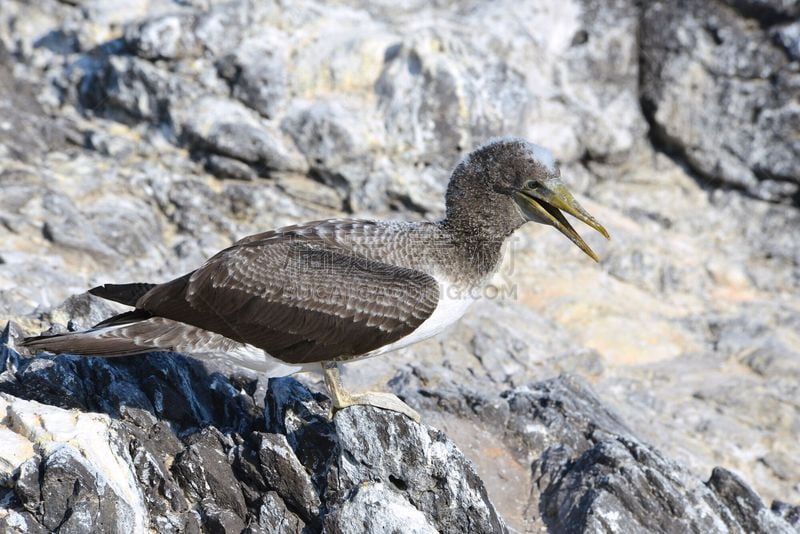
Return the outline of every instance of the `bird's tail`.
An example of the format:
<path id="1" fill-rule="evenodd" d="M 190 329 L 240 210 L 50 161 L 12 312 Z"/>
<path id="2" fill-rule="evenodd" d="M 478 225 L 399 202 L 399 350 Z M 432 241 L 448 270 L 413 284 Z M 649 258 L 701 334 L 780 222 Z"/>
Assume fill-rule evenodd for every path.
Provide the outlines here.
<path id="1" fill-rule="evenodd" d="M 147 283 L 129 283 L 127 284 L 107 284 L 90 289 L 88 292 L 93 295 L 130 306 L 136 306 L 136 302 L 145 294 L 157 284 Z"/>
<path id="2" fill-rule="evenodd" d="M 46 351 L 58 354 L 63 353 L 87 356 L 102 356 L 111 357 L 145 353 L 160 347 L 153 344 L 153 336 L 146 336 L 148 330 L 152 330 L 147 323 L 151 315 L 143 310 L 135 310 L 117 315 L 98 324 L 94 327 L 86 331 L 52 335 L 45 335 L 25 338 L 20 345 L 29 349 L 33 352 Z"/>
<path id="3" fill-rule="evenodd" d="M 113 336 L 113 330 L 117 330 L 122 327 L 106 327 L 99 329 L 93 329 L 88 331 L 44 336 L 28 337 L 23 340 L 20 345 L 29 349 L 33 352 L 45 351 L 57 354 L 66 353 L 85 356 L 101 356 L 108 357 L 121 356 L 144 353 L 154 349 L 140 346 L 133 340 Z"/>
<path id="4" fill-rule="evenodd" d="M 87 331 L 25 338 L 20 345 L 29 349 L 33 352 L 43 351 L 90 356 L 105 356 L 109 357 L 139 354 L 160 348 L 157 344 L 153 344 L 153 338 L 157 336 L 159 329 L 146 321 L 151 318 L 151 314 L 139 309 L 117 315 L 99 323 Z M 156 285 L 147 283 L 130 283 L 128 284 L 108 284 L 90 289 L 89 294 L 135 307 L 137 301 Z"/>

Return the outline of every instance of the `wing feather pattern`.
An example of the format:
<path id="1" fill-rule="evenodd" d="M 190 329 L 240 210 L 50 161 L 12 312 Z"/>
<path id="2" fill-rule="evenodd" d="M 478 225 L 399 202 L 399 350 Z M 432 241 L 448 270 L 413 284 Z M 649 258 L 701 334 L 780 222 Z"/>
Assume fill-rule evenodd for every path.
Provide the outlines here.
<path id="1" fill-rule="evenodd" d="M 330 223 L 317 223 L 317 227 L 295 227 L 249 237 L 222 251 L 207 261 L 203 267 L 178 279 L 155 287 L 137 301 L 137 307 L 153 315 L 168 318 L 218 333 L 235 340 L 253 345 L 288 363 L 299 364 L 364 354 L 408 335 L 431 315 L 439 300 L 439 285 L 433 277 L 419 270 L 392 265 L 356 254 L 331 239 Z"/>

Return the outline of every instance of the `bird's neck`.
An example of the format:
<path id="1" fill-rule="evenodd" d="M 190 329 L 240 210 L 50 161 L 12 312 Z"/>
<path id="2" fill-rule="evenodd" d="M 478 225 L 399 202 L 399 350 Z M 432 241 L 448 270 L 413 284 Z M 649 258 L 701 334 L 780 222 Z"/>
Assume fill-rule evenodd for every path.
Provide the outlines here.
<path id="1" fill-rule="evenodd" d="M 465 278 L 475 280 L 483 280 L 495 272 L 502 260 L 504 244 L 508 236 L 488 233 L 469 225 L 462 225 L 448 217 L 437 223 L 449 246 L 446 249 L 450 262 L 456 262 Z"/>

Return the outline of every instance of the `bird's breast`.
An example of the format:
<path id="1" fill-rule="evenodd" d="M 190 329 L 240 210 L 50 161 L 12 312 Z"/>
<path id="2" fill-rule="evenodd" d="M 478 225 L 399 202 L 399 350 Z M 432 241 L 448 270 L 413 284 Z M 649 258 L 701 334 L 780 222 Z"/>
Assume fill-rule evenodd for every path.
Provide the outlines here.
<path id="1" fill-rule="evenodd" d="M 480 298 L 484 284 L 472 285 L 458 284 L 436 277 L 440 287 L 440 294 L 438 304 L 430 316 L 413 331 L 404 337 L 390 344 L 375 350 L 364 356 L 374 356 L 409 346 L 434 336 L 440 333 L 460 319 L 474 302 Z"/>

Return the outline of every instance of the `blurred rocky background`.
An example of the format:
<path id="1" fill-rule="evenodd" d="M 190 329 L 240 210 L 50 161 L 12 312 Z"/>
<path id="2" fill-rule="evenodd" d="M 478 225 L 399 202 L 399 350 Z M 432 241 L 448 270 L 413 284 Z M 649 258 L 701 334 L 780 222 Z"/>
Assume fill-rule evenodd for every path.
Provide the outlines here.
<path id="1" fill-rule="evenodd" d="M 612 241 L 584 232 L 603 260 L 597 266 L 553 229 L 530 225 L 517 233 L 508 262 L 495 279 L 496 293 L 477 305 L 457 327 L 438 338 L 391 355 L 350 365 L 344 379 L 354 387 L 392 387 L 448 437 L 369 409 L 341 412 L 333 429 L 322 421 L 320 399 L 293 380 L 268 385 L 233 369 L 205 370 L 177 357 L 105 362 L 71 357 L 22 359 L 9 347 L 2 356 L 1 392 L 0 521 L 7 527 L 78 532 L 88 524 L 169 530 L 339 531 L 359 522 L 372 530 L 397 528 L 391 517 L 413 517 L 415 531 L 526 530 L 791 531 L 799 526 L 800 454 L 800 4 L 784 0 L 372 2 L 157 0 L 0 0 L 0 323 L 15 322 L 9 336 L 87 327 L 116 310 L 83 293 L 102 282 L 163 281 L 188 271 L 239 237 L 285 224 L 328 217 L 439 218 L 448 174 L 462 154 L 494 135 L 518 135 L 551 148 L 562 164 L 562 177 L 612 234 Z M 372 459 L 351 441 L 395 424 L 402 443 L 374 442 L 392 454 Z M 393 460 L 415 456 L 422 463 L 404 479 Z M 424 471 L 437 462 L 453 464 L 447 474 Z M 326 447 L 308 448 L 298 427 Z M 377 502 L 396 515 L 370 516 Z M 462 490 L 449 494 L 443 480 L 456 480 Z M 317 378 L 299 377 L 314 391 Z M 111 487 L 117 500 L 98 498 Z"/>

